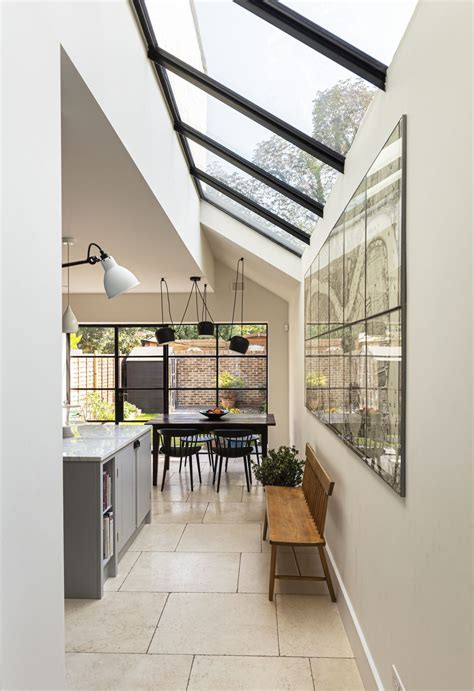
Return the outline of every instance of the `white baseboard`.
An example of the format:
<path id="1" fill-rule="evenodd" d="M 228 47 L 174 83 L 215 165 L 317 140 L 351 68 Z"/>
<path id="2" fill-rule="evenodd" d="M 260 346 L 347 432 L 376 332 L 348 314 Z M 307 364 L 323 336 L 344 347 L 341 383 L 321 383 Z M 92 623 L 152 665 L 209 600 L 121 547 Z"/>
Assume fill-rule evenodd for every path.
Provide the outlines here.
<path id="1" fill-rule="evenodd" d="M 339 608 L 344 625 L 354 652 L 355 657 L 361 676 L 363 682 L 366 689 L 377 689 L 377 691 L 384 691 L 384 687 L 366 640 L 361 626 L 356 613 L 349 596 L 334 558 L 327 544 L 326 549 L 332 571 L 336 581 L 340 596 L 337 603 Z"/>

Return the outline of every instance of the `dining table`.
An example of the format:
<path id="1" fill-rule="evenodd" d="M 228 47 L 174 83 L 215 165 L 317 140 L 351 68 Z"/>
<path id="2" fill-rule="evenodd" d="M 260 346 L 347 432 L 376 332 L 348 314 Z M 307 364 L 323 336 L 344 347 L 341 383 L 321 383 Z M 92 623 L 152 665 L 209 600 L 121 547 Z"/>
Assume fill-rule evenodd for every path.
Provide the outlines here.
<path id="1" fill-rule="evenodd" d="M 210 420 L 201 413 L 197 412 L 175 412 L 160 414 L 144 423 L 152 427 L 153 484 L 157 486 L 158 474 L 158 460 L 160 444 L 160 432 L 165 429 L 194 429 L 200 434 L 209 433 L 220 429 L 233 430 L 245 429 L 261 436 L 262 457 L 267 454 L 268 446 L 268 428 L 276 425 L 274 414 L 268 413 L 255 414 L 249 413 L 231 413 L 218 420 Z M 163 490 L 166 474 L 169 469 L 169 456 L 165 455 L 161 489 Z"/>

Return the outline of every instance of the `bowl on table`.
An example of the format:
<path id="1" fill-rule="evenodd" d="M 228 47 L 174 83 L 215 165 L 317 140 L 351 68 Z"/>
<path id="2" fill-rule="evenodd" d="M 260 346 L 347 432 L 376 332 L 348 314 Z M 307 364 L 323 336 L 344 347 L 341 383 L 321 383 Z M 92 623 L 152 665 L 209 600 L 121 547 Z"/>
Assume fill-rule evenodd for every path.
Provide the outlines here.
<path id="1" fill-rule="evenodd" d="M 223 417 L 228 414 L 228 410 L 224 408 L 211 408 L 204 411 L 200 411 L 201 414 L 211 421 L 218 421 Z"/>

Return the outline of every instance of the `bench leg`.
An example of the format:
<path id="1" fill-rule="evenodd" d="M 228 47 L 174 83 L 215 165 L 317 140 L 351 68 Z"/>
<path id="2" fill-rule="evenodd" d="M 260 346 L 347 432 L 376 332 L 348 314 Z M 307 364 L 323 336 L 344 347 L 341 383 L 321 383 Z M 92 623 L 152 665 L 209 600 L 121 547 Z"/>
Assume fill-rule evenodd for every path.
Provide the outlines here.
<path id="1" fill-rule="evenodd" d="M 324 548 L 321 544 L 318 548 L 319 553 L 323 569 L 331 599 L 334 602 L 336 602 L 336 597 L 332 582 Z"/>
<path id="2" fill-rule="evenodd" d="M 263 539 L 265 542 L 267 538 L 268 522 L 267 512 L 265 512 L 264 522 L 263 529 Z"/>
<path id="3" fill-rule="evenodd" d="M 271 546 L 271 561 L 270 566 L 269 589 L 269 601 L 273 601 L 276 565 L 277 549 L 277 545 L 273 544 Z"/>

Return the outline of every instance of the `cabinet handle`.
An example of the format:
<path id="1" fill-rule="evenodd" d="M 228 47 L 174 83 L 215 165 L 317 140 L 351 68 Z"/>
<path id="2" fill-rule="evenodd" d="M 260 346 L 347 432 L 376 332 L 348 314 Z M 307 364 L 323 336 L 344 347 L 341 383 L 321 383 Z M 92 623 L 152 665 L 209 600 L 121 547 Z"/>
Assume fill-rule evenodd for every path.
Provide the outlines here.
<path id="1" fill-rule="evenodd" d="M 140 448 L 141 444 L 139 440 L 136 440 L 133 445 L 134 449 Z"/>

